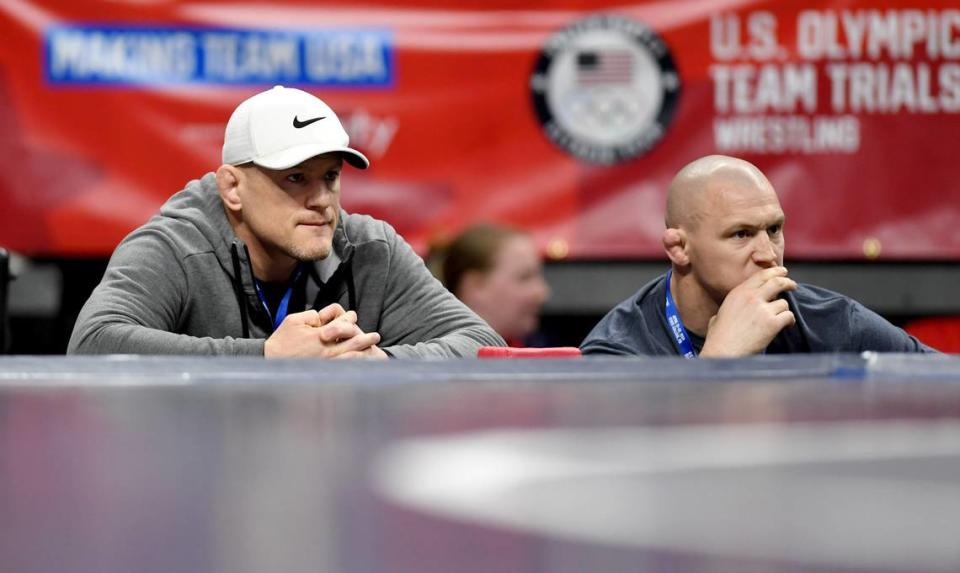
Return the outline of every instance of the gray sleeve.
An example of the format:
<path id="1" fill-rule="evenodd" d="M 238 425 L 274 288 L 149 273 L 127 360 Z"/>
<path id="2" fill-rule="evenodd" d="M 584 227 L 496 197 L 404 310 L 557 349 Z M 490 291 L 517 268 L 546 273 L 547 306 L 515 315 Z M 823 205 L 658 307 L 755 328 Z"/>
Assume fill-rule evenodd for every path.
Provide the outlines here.
<path id="1" fill-rule="evenodd" d="M 854 302 L 851 308 L 850 324 L 852 332 L 859 342 L 859 351 L 914 353 L 938 353 L 935 349 L 925 345 L 915 338 L 859 303 Z"/>
<path id="2" fill-rule="evenodd" d="M 477 351 L 481 346 L 505 346 L 505 341 L 480 318 L 453 295 L 428 271 L 420 258 L 405 241 L 388 225 L 384 223 L 386 235 L 390 244 L 390 263 L 386 273 L 387 283 L 379 334 L 392 345 L 381 347 L 386 353 L 399 358 L 423 358 L 476 357 Z"/>
<path id="3" fill-rule="evenodd" d="M 155 231 L 140 229 L 123 241 L 113 255 L 103 278 L 81 310 L 68 345 L 67 354 L 165 354 L 198 355 L 263 355 L 264 340 L 250 339 L 195 337 L 176 333 L 190 290 L 189 277 L 164 237 Z"/>

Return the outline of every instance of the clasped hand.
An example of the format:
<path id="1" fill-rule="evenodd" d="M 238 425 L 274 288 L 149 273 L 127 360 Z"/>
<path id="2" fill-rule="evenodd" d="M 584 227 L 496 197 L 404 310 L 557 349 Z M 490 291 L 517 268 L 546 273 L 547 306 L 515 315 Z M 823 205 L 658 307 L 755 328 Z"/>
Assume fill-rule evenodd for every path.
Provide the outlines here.
<path id="1" fill-rule="evenodd" d="M 357 315 L 355 311 L 345 311 L 341 305 L 335 303 L 325 307 L 319 311 L 311 310 L 288 315 L 274 332 L 266 341 L 264 347 L 264 357 L 271 358 L 307 357 L 338 358 L 387 358 L 386 354 L 377 346 L 381 338 L 377 332 L 364 333 L 357 324 Z"/>

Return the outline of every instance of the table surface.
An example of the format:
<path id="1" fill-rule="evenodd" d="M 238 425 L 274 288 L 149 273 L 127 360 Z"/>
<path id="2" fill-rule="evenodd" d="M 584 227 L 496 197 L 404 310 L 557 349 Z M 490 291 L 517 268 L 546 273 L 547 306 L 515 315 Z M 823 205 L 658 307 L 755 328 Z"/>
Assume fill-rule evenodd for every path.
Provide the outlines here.
<path id="1" fill-rule="evenodd" d="M 236 358 L 0 357 L 0 570 L 17 572 L 204 571 L 418 572 L 743 571 L 959 571 L 960 559 L 960 357 L 820 355 L 727 360 L 629 359 L 394 361 L 380 362 L 272 361 Z"/>

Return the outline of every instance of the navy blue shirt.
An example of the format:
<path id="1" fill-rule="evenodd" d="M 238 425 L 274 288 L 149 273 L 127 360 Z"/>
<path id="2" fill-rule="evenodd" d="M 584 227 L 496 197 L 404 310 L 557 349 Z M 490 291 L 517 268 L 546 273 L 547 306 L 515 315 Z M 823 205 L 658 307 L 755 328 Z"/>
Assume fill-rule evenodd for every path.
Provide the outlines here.
<path id="1" fill-rule="evenodd" d="M 799 284 L 796 291 L 782 293 L 796 319 L 796 324 L 782 330 L 771 342 L 765 351 L 769 354 L 804 353 L 822 353 L 875 351 L 880 352 L 937 352 L 859 303 L 843 295 L 811 285 Z M 591 331 L 580 346 L 583 354 L 644 355 L 681 355 L 680 351 L 667 323 L 665 312 L 666 288 L 665 274 L 641 288 L 637 293 L 614 308 Z M 690 333 L 695 349 L 699 352 L 704 342 L 702 338 Z"/>

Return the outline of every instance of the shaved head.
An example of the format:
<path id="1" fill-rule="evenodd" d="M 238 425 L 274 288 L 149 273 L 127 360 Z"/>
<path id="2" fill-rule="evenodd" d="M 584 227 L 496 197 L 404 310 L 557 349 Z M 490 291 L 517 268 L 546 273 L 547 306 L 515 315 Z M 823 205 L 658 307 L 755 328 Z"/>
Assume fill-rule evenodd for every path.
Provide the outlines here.
<path id="1" fill-rule="evenodd" d="M 764 175 L 756 166 L 742 159 L 720 155 L 710 155 L 698 159 L 688 164 L 679 171 L 672 181 L 668 190 L 665 224 L 667 228 L 695 228 L 709 212 L 711 199 L 726 188 L 733 186 L 741 187 L 748 186 L 773 191 L 773 187 Z"/>
<path id="2" fill-rule="evenodd" d="M 731 292 L 762 271 L 783 266 L 785 216 L 774 188 L 766 177 L 752 163 L 728 156 L 710 155 L 693 161 L 679 171 L 669 186 L 663 245 L 672 267 L 670 285 L 685 324 L 695 332 L 703 336 Z"/>

